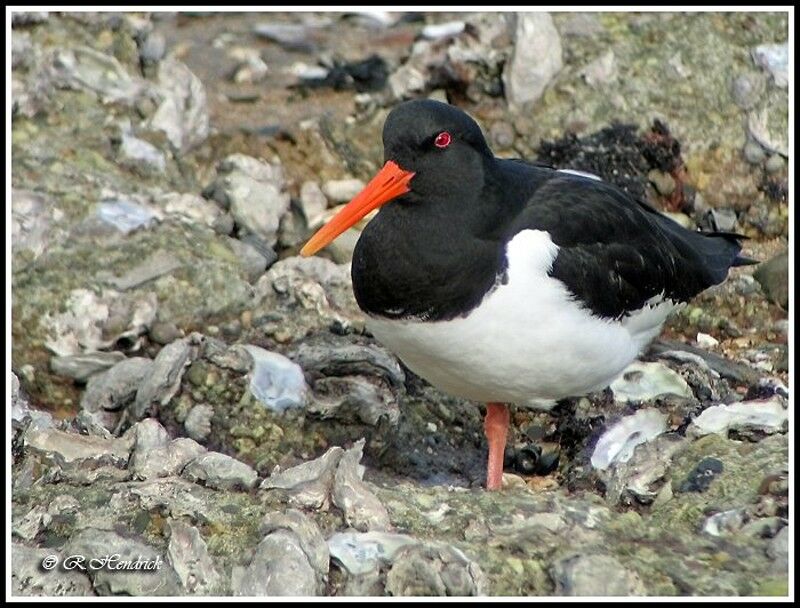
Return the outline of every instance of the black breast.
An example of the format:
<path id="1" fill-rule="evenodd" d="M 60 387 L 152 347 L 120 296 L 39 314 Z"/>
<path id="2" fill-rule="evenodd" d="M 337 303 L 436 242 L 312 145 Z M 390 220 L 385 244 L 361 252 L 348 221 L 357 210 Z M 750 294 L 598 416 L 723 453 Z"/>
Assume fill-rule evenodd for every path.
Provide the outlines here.
<path id="1" fill-rule="evenodd" d="M 461 217 L 440 217 L 435 206 L 425 207 L 423 203 L 411 204 L 395 201 L 386 206 L 366 227 L 355 248 L 351 269 L 355 296 L 360 308 L 370 314 L 391 318 L 412 318 L 435 321 L 452 319 L 473 310 L 504 275 L 506 267 L 504 249 L 500 239 L 473 237 Z"/>

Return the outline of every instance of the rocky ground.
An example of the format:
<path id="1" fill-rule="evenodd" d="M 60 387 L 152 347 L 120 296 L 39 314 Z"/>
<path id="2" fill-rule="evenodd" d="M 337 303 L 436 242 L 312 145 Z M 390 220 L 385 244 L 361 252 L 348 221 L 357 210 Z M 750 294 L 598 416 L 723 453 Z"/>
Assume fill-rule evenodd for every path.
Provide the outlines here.
<path id="1" fill-rule="evenodd" d="M 411 14 L 170 14 L 24 13 L 13 16 L 12 229 L 13 594 L 18 595 L 477 595 L 788 595 L 788 24 L 786 14 Z M 764 263 L 734 270 L 726 283 L 702 294 L 670 320 L 662 339 L 604 392 L 562 402 L 552 414 L 514 409 L 502 492 L 485 493 L 482 405 L 448 397 L 417 378 L 369 335 L 351 294 L 348 264 L 357 229 L 314 259 L 295 257 L 306 237 L 360 188 L 382 161 L 380 128 L 394 102 L 421 95 L 457 103 L 480 121 L 496 153 L 592 171 L 646 199 L 684 225 L 746 234 L 745 254 Z M 68 567 L 69 557 L 114 555 L 159 563 L 154 571 Z"/>

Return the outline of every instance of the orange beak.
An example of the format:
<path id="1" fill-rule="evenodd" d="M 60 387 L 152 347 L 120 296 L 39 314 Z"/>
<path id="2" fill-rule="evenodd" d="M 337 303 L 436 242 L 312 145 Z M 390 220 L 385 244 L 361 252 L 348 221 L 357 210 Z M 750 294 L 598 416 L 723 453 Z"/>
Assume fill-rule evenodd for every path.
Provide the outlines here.
<path id="1" fill-rule="evenodd" d="M 345 231 L 373 210 L 378 208 L 397 197 L 410 191 L 409 182 L 416 173 L 401 169 L 395 162 L 390 160 L 383 167 L 358 195 L 343 208 L 326 224 L 316 232 L 300 251 L 300 256 L 311 256 L 329 244 Z"/>

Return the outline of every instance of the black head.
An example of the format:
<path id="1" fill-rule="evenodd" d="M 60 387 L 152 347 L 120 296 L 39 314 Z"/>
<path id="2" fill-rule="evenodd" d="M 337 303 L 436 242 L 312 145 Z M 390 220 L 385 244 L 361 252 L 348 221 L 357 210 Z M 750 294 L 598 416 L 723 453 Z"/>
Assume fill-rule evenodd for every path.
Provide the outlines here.
<path id="1" fill-rule="evenodd" d="M 460 192 L 475 194 L 481 188 L 486 162 L 491 160 L 493 156 L 477 123 L 463 111 L 444 103 L 431 100 L 413 100 L 402 103 L 394 108 L 387 117 L 383 130 L 384 160 L 396 162 L 402 169 L 416 173 L 410 183 L 411 191 L 405 198 L 412 200 L 419 197 L 428 199 L 446 195 L 452 197 Z"/>

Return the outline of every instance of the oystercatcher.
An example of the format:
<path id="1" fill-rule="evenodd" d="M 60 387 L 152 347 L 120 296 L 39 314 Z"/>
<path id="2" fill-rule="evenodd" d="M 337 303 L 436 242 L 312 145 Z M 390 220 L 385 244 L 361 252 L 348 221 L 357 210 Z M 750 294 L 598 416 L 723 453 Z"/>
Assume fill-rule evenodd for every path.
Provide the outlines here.
<path id="1" fill-rule="evenodd" d="M 671 309 L 725 278 L 730 267 L 752 262 L 739 256 L 741 245 L 737 234 L 691 232 L 621 190 L 590 175 L 523 161 L 495 158 L 474 119 L 446 103 L 418 99 L 399 104 L 388 114 L 383 131 L 385 165 L 363 190 L 309 240 L 300 253 L 311 256 L 375 208 L 380 210 L 361 234 L 354 251 L 351 270 L 355 299 L 368 317 L 369 331 L 417 374 L 451 395 L 487 403 L 485 430 L 489 447 L 487 489 L 500 488 L 509 416 L 507 402 L 547 409 L 558 400 L 605 388 L 659 332 Z"/>

